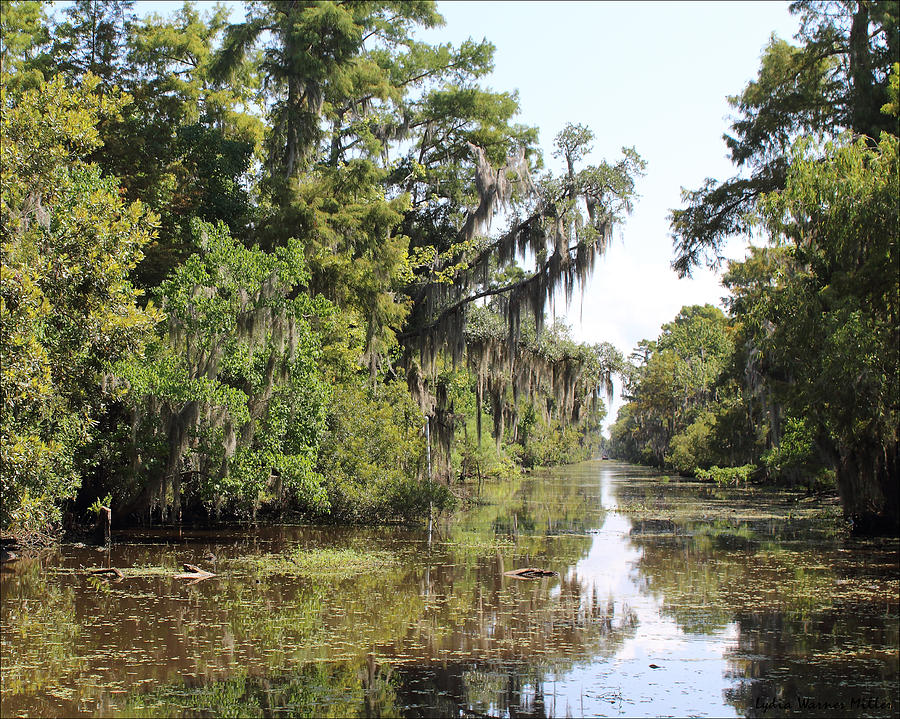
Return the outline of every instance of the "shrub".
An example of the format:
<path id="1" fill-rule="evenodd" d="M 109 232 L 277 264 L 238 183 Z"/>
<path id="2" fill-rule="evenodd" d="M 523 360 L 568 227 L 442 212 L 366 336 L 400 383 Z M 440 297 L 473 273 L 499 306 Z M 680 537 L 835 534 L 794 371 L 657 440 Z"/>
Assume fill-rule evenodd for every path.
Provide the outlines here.
<path id="1" fill-rule="evenodd" d="M 737 485 L 741 483 L 746 485 L 752 474 L 756 471 L 757 467 L 751 464 L 734 467 L 722 467 L 714 466 L 706 470 L 696 468 L 695 475 L 698 479 L 706 481 L 713 480 L 720 486 L 729 485 Z"/>
<path id="2" fill-rule="evenodd" d="M 692 473 L 695 468 L 707 466 L 713 463 L 713 451 L 710 443 L 716 423 L 714 414 L 705 412 L 681 433 L 672 438 L 669 445 L 670 450 L 665 458 L 665 462 L 681 474 L 688 475 Z"/>
<path id="3" fill-rule="evenodd" d="M 454 503 L 453 495 L 444 484 L 427 481 L 425 466 L 424 416 L 410 396 L 404 383 L 398 380 L 373 387 L 360 377 L 350 377 L 335 387 L 319 449 L 317 470 L 322 474 L 331 509 L 330 518 L 344 521 L 371 522 L 396 520 L 411 521 L 427 516 L 429 505 L 439 510 L 448 509 Z"/>

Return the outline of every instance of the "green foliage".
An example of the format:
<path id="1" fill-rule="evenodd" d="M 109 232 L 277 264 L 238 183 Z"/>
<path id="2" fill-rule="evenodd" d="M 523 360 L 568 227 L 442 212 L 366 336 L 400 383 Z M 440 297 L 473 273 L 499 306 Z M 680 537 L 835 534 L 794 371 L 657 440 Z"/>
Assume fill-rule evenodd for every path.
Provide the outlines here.
<path id="1" fill-rule="evenodd" d="M 498 444 L 504 440 L 522 445 L 516 456 L 530 467 L 541 457 L 551 459 L 545 450 L 530 456 L 528 444 L 536 431 L 541 431 L 542 442 L 549 443 L 552 436 L 568 445 L 549 463 L 559 463 L 562 456 L 576 456 L 570 453 L 573 438 L 578 437 L 579 455 L 592 450 L 588 447 L 599 434 L 600 424 L 606 412 L 601 396 L 611 397 L 613 377 L 622 370 L 623 361 L 617 350 L 607 343 L 589 345 L 572 341 L 567 326 L 557 323 L 538 334 L 533 320 L 522 322 L 517 342 L 509 344 L 510 333 L 501 316 L 488 307 L 470 309 L 466 332 L 469 371 L 474 379 L 476 426 L 477 435 L 481 434 L 481 416 L 483 402 L 493 419 L 493 435 Z M 575 435 L 567 431 L 570 427 L 576 430 Z"/>
<path id="2" fill-rule="evenodd" d="M 775 286 L 755 309 L 758 325 L 765 321 L 775 330 L 753 338 L 775 368 L 789 366 L 793 381 L 783 389 L 783 400 L 793 416 L 803 418 L 819 451 L 834 464 L 845 510 L 860 523 L 881 521 L 896 522 L 900 516 L 898 440 L 900 421 L 896 400 L 900 392 L 900 361 L 896 352 L 900 339 L 900 279 L 896 270 L 900 263 L 896 239 L 900 231 L 898 139 L 884 132 L 877 147 L 845 137 L 820 149 L 804 141 L 795 147 L 785 190 L 764 199 L 760 216 L 776 242 L 784 243 L 794 271 L 778 276 Z"/>
<path id="3" fill-rule="evenodd" d="M 888 101 L 881 107 L 881 112 L 887 115 L 900 118 L 900 63 L 895 62 L 890 71 L 889 82 L 887 90 Z"/>
<path id="4" fill-rule="evenodd" d="M 508 479 L 518 471 L 516 464 L 526 466 L 520 445 L 513 444 L 506 447 L 506 452 L 498 451 L 495 445 L 484 438 L 479 443 L 474 433 L 465 435 L 462 440 L 457 440 L 457 445 L 459 457 L 458 462 L 459 471 L 457 475 L 461 481 L 474 479 L 478 481 Z"/>
<path id="5" fill-rule="evenodd" d="M 76 0 L 63 11 L 66 19 L 55 27 L 52 52 L 55 68 L 72 85 L 79 84 L 88 74 L 99 79 L 99 90 L 103 94 L 123 85 L 123 76 L 127 67 L 126 60 L 126 47 L 128 34 L 133 18 L 134 0 L 107 0 L 101 3 L 94 0 Z"/>
<path id="6" fill-rule="evenodd" d="M 803 418 L 787 417 L 779 444 L 764 452 L 761 457 L 770 478 L 792 485 L 803 484 L 810 488 L 825 485 L 833 485 L 833 478 L 829 480 L 823 466 L 823 461 L 816 447 L 815 437 L 808 421 Z"/>
<path id="7" fill-rule="evenodd" d="M 538 421 L 524 443 L 517 459 L 524 467 L 553 466 L 578 462 L 590 458 L 591 451 L 583 442 L 584 437 L 577 427 L 569 425 L 562 425 L 559 420 L 552 420 L 548 423 Z"/>
<path id="8" fill-rule="evenodd" d="M 721 183 L 709 177 L 700 189 L 682 192 L 683 208 L 671 211 L 670 221 L 677 254 L 672 267 L 684 277 L 706 257 L 713 266 L 721 263 L 720 249 L 730 236 L 750 233 L 751 219 L 763 194 L 784 188 L 792 143 L 803 135 L 834 137 L 846 130 L 877 139 L 882 131 L 898 135 L 898 123 L 880 110 L 890 99 L 891 67 L 900 60 L 900 45 L 897 41 L 900 18 L 894 1 L 825 3 L 802 0 L 791 5 L 791 12 L 800 16 L 801 24 L 796 46 L 774 37 L 765 49 L 757 78 L 749 83 L 740 95 L 728 99 L 736 111 L 731 133 L 724 137 L 734 164 L 746 171 Z"/>
<path id="9" fill-rule="evenodd" d="M 568 125 L 556 140 L 569 172 L 562 178 L 538 177 L 537 129 L 514 124 L 518 97 L 478 86 L 494 62 L 488 41 L 432 45 L 415 40 L 414 32 L 442 23 L 434 3 L 253 2 L 236 25 L 224 6 L 201 12 L 189 2 L 164 17 L 137 18 L 132 0 L 77 0 L 49 18 L 40 3 L 6 3 L 2 19 L 4 138 L 4 323 L 16 340 L 3 346 L 12 396 L 22 397 L 21 427 L 3 430 L 10 466 L 42 478 L 29 485 L 9 477 L 23 506 L 44 507 L 48 516 L 81 485 L 75 513 L 109 492 L 119 518 L 179 519 L 182 509 L 253 515 L 259 507 L 294 507 L 322 515 L 331 496 L 335 516 L 371 520 L 421 517 L 427 507 L 450 505 L 451 463 L 464 475 L 510 473 L 513 457 L 532 465 L 567 461 L 596 452 L 605 392 L 623 363 L 610 345 L 578 345 L 557 327 L 543 332 L 543 309 L 555 291 L 582 283 L 630 206 L 645 163 L 631 147 L 615 162 L 583 167 L 594 135 L 583 125 Z M 526 218 L 491 236 L 491 220 L 502 210 Z M 481 411 L 493 419 L 494 452 L 481 446 Z M 473 423 L 478 440 L 456 452 L 451 447 Z M 490 322 L 481 326 L 476 301 L 493 297 Z M 539 262 L 530 275 L 517 262 L 523 251 Z M 151 303 L 136 311 L 140 286 L 166 314 Z M 46 79 L 39 104 L 27 91 Z M 429 442 L 434 462 L 428 473 L 424 454 Z M 145 348 L 153 324 L 162 332 Z"/>
<path id="10" fill-rule="evenodd" d="M 114 73 L 118 82 L 128 88 L 133 100 L 119 120 L 101 126 L 104 145 L 94 156 L 104 169 L 120 178 L 129 197 L 149 204 L 160 217 L 159 235 L 135 273 L 135 280 L 141 287 L 156 287 L 170 271 L 198 248 L 193 243 L 191 217 L 214 223 L 224 221 L 235 236 L 242 236 L 253 218 L 250 199 L 251 161 L 263 135 L 262 121 L 250 111 L 258 83 L 249 73 L 229 88 L 214 88 L 209 75 L 214 45 L 219 42 L 229 14 L 223 6 L 202 15 L 188 2 L 167 19 L 153 15 L 141 21 L 128 21 L 118 53 L 126 57 L 129 71 Z"/>
<path id="11" fill-rule="evenodd" d="M 407 388 L 397 380 L 374 386 L 364 384 L 357 378 L 350 378 L 335 387 L 319 451 L 318 468 L 324 477 L 331 517 L 345 521 L 417 520 L 428 513 L 429 503 L 439 510 L 449 508 L 454 498 L 444 485 L 429 482 L 425 465 L 424 416 L 410 397 Z"/>
<path id="12" fill-rule="evenodd" d="M 724 467 L 712 466 L 707 470 L 697 469 L 696 476 L 699 480 L 713 481 L 720 485 L 731 485 L 738 486 L 740 483 L 746 486 L 751 476 L 755 473 L 757 469 L 756 465 L 749 464 L 736 467 Z"/>
<path id="13" fill-rule="evenodd" d="M 626 414 L 620 416 L 612 432 L 615 442 L 614 452 L 622 458 L 643 461 L 646 456 L 657 466 L 663 466 L 672 443 L 676 441 L 677 451 L 670 455 L 678 471 L 688 471 L 706 462 L 710 454 L 709 435 L 714 422 L 709 416 L 697 418 L 704 408 L 719 398 L 718 382 L 734 351 L 734 345 L 724 312 L 710 305 L 683 307 L 673 322 L 665 324 L 657 341 L 644 343 L 644 353 L 637 352 L 638 362 L 627 374 L 626 396 L 631 407 Z"/>
<path id="14" fill-rule="evenodd" d="M 707 467 L 715 462 L 715 449 L 712 442 L 716 420 L 714 413 L 708 412 L 703 412 L 682 432 L 676 435 L 670 440 L 668 453 L 665 458 L 665 463 L 682 474 L 688 475 L 692 473 L 699 467 Z"/>
<path id="15" fill-rule="evenodd" d="M 457 465 L 461 477 L 503 476 L 513 472 L 516 464 L 525 467 L 548 466 L 581 461 L 597 453 L 601 439 L 601 424 L 606 411 L 601 395 L 611 393 L 613 377 L 621 371 L 622 358 L 616 349 L 607 343 L 590 345 L 573 342 L 566 326 L 558 323 L 537 335 L 533 321 L 523 322 L 517 344 L 509 346 L 509 331 L 500 315 L 487 308 L 471 308 L 466 329 L 468 352 L 467 373 L 458 368 L 452 374 L 444 369 L 440 376 L 445 383 L 446 405 L 457 420 L 456 438 L 461 444 Z M 492 418 L 493 447 L 486 446 L 481 438 L 482 412 Z"/>
<path id="16" fill-rule="evenodd" d="M 263 138 L 264 128 L 262 121 L 247 107 L 258 99 L 260 79 L 252 67 L 237 75 L 234 83 L 219 85 L 213 82 L 211 72 L 215 51 L 228 24 L 229 9 L 219 4 L 201 15 L 194 3 L 186 2 L 166 18 L 153 14 L 132 24 L 128 42 L 128 57 L 140 78 L 130 87 L 135 97 L 135 105 L 141 109 L 137 120 L 166 133 L 169 138 L 175 130 L 200 123 L 219 130 L 228 139 L 249 142 L 257 149 Z"/>
<path id="17" fill-rule="evenodd" d="M 9 106 L 4 73 L 2 101 L 2 229 L 3 255 L 0 315 L 2 326 L 2 492 L 1 524 L 25 530 L 50 523 L 59 517 L 58 502 L 75 494 L 83 471 L 76 453 L 88 443 L 98 419 L 113 396 L 108 374 L 116 361 L 139 354 L 158 315 L 152 304 L 140 311 L 135 304 L 139 294 L 126 278 L 153 235 L 155 220 L 140 203 L 125 203 L 114 179 L 102 176 L 98 168 L 83 159 L 99 143 L 96 127 L 99 116 L 117 111 L 122 101 L 96 95 L 97 80 L 88 76 L 79 90 L 68 91 L 59 79 L 24 93 L 16 103 Z"/>
<path id="18" fill-rule="evenodd" d="M 133 112 L 123 124 L 108 132 L 106 148 L 99 160 L 121 175 L 128 194 L 145 202 L 156 210 L 160 218 L 158 238 L 148 249 L 147 256 L 135 273 L 135 282 L 146 288 L 158 286 L 170 271 L 196 250 L 190 220 L 196 218 L 212 223 L 225 222 L 233 233 L 242 233 L 250 222 L 252 214 L 248 193 L 241 181 L 251 161 L 252 146 L 250 142 L 228 139 L 220 129 L 211 127 L 208 120 L 190 125 L 182 125 L 171 134 L 170 127 L 141 126 Z"/>
<path id="19" fill-rule="evenodd" d="M 644 346 L 643 364 L 631 372 L 631 401 L 611 432 L 618 452 L 627 458 L 665 460 L 680 471 L 748 461 L 765 466 L 769 480 L 810 487 L 830 486 L 833 471 L 845 513 L 860 531 L 895 531 L 900 512 L 897 397 L 900 393 L 900 326 L 900 284 L 897 240 L 900 222 L 897 136 L 884 132 L 876 146 L 870 138 L 841 137 L 825 144 L 802 138 L 792 145 L 782 190 L 761 197 L 756 222 L 772 236 L 772 246 L 751 248 L 745 261 L 731 263 L 724 280 L 733 321 L 717 350 L 719 359 L 705 376 L 689 361 L 680 363 L 677 348 L 696 358 L 691 342 L 702 333 L 694 330 L 679 341 L 675 330 Z"/>
<path id="20" fill-rule="evenodd" d="M 143 511 L 158 495 L 161 506 L 168 506 L 170 483 L 175 514 L 180 507 L 180 477 L 187 474 L 191 481 L 184 488 L 190 500 L 201 502 L 213 509 L 254 513 L 261 502 L 290 500 L 321 507 L 326 500 L 315 465 L 318 439 L 324 425 L 329 392 L 317 368 L 321 340 L 310 324 L 332 312 L 327 302 L 311 298 L 301 290 L 308 277 L 298 244 L 293 242 L 271 254 L 237 244 L 223 224 L 216 227 L 198 221 L 193 225 L 202 249 L 174 271 L 158 291 L 169 322 L 168 337 L 159 339 L 145 361 L 122 364 L 119 370 L 130 386 L 130 394 L 138 409 L 138 455 L 147 458 L 135 467 L 135 498 L 125 506 L 124 512 Z"/>
<path id="21" fill-rule="evenodd" d="M 112 495 L 108 493 L 105 497 L 101 498 L 99 497 L 93 502 L 89 508 L 89 512 L 95 515 L 99 515 L 104 508 L 108 508 L 112 501 Z"/>
<path id="22" fill-rule="evenodd" d="M 384 2 L 343 4 L 331 3 L 284 3 L 265 1 L 250 6 L 246 21 L 229 27 L 212 73 L 221 79 L 232 78 L 246 64 L 261 37 L 268 38 L 259 66 L 264 76 L 271 111 L 266 156 L 272 178 L 290 179 L 314 157 L 323 134 L 320 121 L 323 117 L 333 122 L 336 130 L 330 144 L 331 165 L 342 159 L 341 147 L 365 143 L 378 152 L 374 123 L 383 103 L 388 108 L 402 96 L 403 76 L 410 72 L 409 64 L 421 63 L 427 49 L 407 36 L 413 24 L 432 26 L 439 21 L 433 3 L 399 4 Z M 371 50 L 364 45 L 364 39 L 375 34 L 379 40 Z M 364 110 L 367 103 L 375 107 L 372 122 Z M 408 51 L 397 58 L 400 48 Z"/>
<path id="23" fill-rule="evenodd" d="M 3 5 L 3 10 L 0 14 L 0 67 L 7 76 L 5 82 L 9 92 L 13 95 L 18 95 L 28 89 L 36 89 L 44 80 L 48 65 L 48 54 L 50 39 L 50 32 L 46 10 L 46 3 L 33 0 L 10 0 Z"/>
<path id="24" fill-rule="evenodd" d="M 456 365 L 465 352 L 470 303 L 480 296 L 496 294 L 503 299 L 496 308 L 518 333 L 520 307 L 534 314 L 540 330 L 544 305 L 555 287 L 570 289 L 589 274 L 595 258 L 603 252 L 613 227 L 630 209 L 636 180 L 646 166 L 633 149 L 623 149 L 623 160 L 575 170 L 574 163 L 589 151 L 591 131 L 572 125 L 572 139 L 562 141 L 573 168 L 566 180 L 533 182 L 532 174 L 540 166 L 534 130 L 511 123 L 519 105 L 514 94 L 482 90 L 475 81 L 491 69 L 492 49 L 487 42 L 429 46 L 412 39 L 413 28 L 440 23 L 432 3 L 291 4 L 264 2 L 253 5 L 244 22 L 229 27 L 210 73 L 222 82 L 254 65 L 257 50 L 271 127 L 265 150 L 267 176 L 260 186 L 263 216 L 252 236 L 265 248 L 280 246 L 289 234 L 303 238 L 312 275 L 311 292 L 326 295 L 366 331 L 361 358 L 374 380 L 391 360 L 413 375 L 416 398 L 435 429 L 436 474 L 447 479 L 456 413 L 436 356 L 445 352 Z M 564 391 L 548 412 L 576 417 L 596 385 L 573 400 L 570 384 L 590 385 L 589 351 L 575 358 L 562 351 L 549 362 L 577 366 Z M 532 213 L 527 239 L 511 231 L 500 238 L 487 236 L 492 218 L 504 205 Z M 491 390 L 495 438 L 501 443 L 508 419 L 515 423 L 498 373 Z M 541 266 L 529 278 L 515 265 L 516 247 L 533 249 Z M 485 373 L 481 373 L 476 396 L 479 435 Z M 522 363 L 543 360 L 537 351 Z M 596 418 L 595 396 L 588 411 Z M 481 358 L 484 342 L 473 353 Z"/>
<path id="25" fill-rule="evenodd" d="M 285 209 L 276 230 L 271 227 L 260 233 L 264 246 L 277 246 L 284 241 L 282 221 L 287 220 L 290 226 L 300 225 L 311 274 L 311 292 L 325 297 L 354 316 L 356 323 L 365 328 L 364 352 L 366 362 L 374 373 L 382 359 L 390 355 L 397 346 L 396 329 L 402 326 L 409 312 L 408 302 L 398 291 L 409 274 L 408 238 L 395 231 L 409 205 L 406 194 L 388 200 L 381 185 L 386 173 L 370 161 L 359 158 L 337 168 L 322 168 L 296 184 L 290 207 Z"/>

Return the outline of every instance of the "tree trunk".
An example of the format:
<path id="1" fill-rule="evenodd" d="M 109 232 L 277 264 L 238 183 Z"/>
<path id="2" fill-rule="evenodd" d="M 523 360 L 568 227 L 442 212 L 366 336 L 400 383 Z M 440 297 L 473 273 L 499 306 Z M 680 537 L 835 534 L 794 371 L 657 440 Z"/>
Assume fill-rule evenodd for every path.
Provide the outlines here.
<path id="1" fill-rule="evenodd" d="M 897 445 L 890 447 L 870 448 L 868 452 L 855 449 L 842 451 L 836 466 L 837 483 L 845 517 L 853 523 L 853 532 L 859 534 L 900 534 L 900 458 Z"/>
<path id="2" fill-rule="evenodd" d="M 95 528 L 95 539 L 96 543 L 106 545 L 110 544 L 111 538 L 111 527 L 112 511 L 110 507 L 101 506 L 100 511 Z"/>
<path id="3" fill-rule="evenodd" d="M 851 105 L 851 121 L 854 131 L 877 139 L 878 134 L 873 121 L 878 113 L 878 108 L 874 107 L 874 78 L 872 70 L 872 61 L 869 43 L 869 11 L 867 2 L 859 1 L 853 17 L 849 37 L 850 80 L 852 84 Z"/>
<path id="4" fill-rule="evenodd" d="M 176 466 L 176 470 L 173 475 L 172 480 L 173 502 L 173 520 L 175 524 L 181 524 L 181 478 L 183 473 Z"/>

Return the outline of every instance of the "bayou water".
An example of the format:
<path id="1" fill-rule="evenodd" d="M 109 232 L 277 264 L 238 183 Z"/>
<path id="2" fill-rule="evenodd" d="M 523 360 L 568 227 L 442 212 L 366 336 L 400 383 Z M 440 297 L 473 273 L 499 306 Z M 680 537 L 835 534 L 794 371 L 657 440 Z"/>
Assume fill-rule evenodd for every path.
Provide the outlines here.
<path id="1" fill-rule="evenodd" d="M 897 539 L 863 540 L 846 536 L 835 501 L 752 488 L 728 488 L 665 477 L 631 465 L 595 461 L 483 487 L 476 506 L 421 529 L 287 526 L 206 531 L 164 530 L 115 534 L 110 549 L 67 545 L 4 566 L 1 574 L 2 687 L 1 716 L 549 717 L 554 716 L 897 716 L 900 632 Z M 359 560 L 350 572 L 334 567 L 297 571 L 280 559 L 325 551 Z M 523 566 L 553 570 L 557 575 L 525 581 L 504 573 Z M 217 573 L 205 582 L 176 577 L 187 562 Z M 119 567 L 126 576 L 118 581 L 90 573 L 99 567 Z"/>

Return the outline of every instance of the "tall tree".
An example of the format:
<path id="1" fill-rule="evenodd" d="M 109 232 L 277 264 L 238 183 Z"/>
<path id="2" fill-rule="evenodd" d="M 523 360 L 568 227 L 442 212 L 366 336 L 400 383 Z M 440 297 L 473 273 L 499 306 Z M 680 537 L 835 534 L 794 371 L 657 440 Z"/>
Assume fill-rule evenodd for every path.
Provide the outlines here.
<path id="1" fill-rule="evenodd" d="M 106 122 L 101 128 L 104 143 L 93 158 L 121 181 L 129 198 L 144 201 L 160 216 L 159 236 L 135 272 L 135 280 L 141 287 L 154 287 L 196 248 L 191 227 L 191 217 L 213 223 L 225 221 L 233 233 L 242 234 L 252 221 L 250 194 L 253 179 L 250 167 L 263 135 L 263 122 L 252 109 L 256 98 L 257 82 L 251 66 L 228 87 L 214 87 L 209 74 L 214 49 L 227 25 L 228 10 L 223 6 L 203 14 L 187 1 L 168 19 L 154 15 L 128 24 L 125 50 L 129 71 L 117 79 L 126 86 L 133 100 L 118 121 Z"/>
<path id="2" fill-rule="evenodd" d="M 532 316 L 540 334 L 545 309 L 558 290 L 568 298 L 576 285 L 586 278 L 605 249 L 613 228 L 630 209 L 637 177 L 642 174 L 644 162 L 632 148 L 624 148 L 621 161 L 582 168 L 557 179 L 548 174 L 535 184 L 526 157 L 526 146 L 515 136 L 507 140 L 507 159 L 499 168 L 492 165 L 485 150 L 471 141 L 466 142 L 475 162 L 469 208 L 444 200 L 456 213 L 447 218 L 448 234 L 422 234 L 418 249 L 422 259 L 407 290 L 412 308 L 405 328 L 398 336 L 406 350 L 405 364 L 414 393 L 420 396 L 427 414 L 438 419 L 445 411 L 440 394 L 431 393 L 428 381 L 437 353 L 448 353 L 456 362 L 468 349 L 465 334 L 470 309 L 479 301 L 490 297 L 507 324 L 507 345 L 517 347 L 523 314 Z M 572 134 L 580 135 L 577 146 L 586 155 L 591 135 L 583 128 L 568 127 L 556 139 L 562 152 L 572 152 L 565 143 Z M 530 375 L 525 369 L 532 355 L 514 353 L 511 374 L 516 390 L 528 390 L 518 381 Z M 493 237 L 486 233 L 495 214 L 507 206 L 513 215 L 508 229 Z M 529 272 L 517 266 L 527 252 L 534 256 L 534 266 Z M 445 441 L 453 433 L 439 422 L 436 437 Z M 440 199 L 440 184 L 431 193 Z M 483 371 L 490 363 L 476 362 Z M 440 208 L 440 201 L 427 209 Z"/>
<path id="3" fill-rule="evenodd" d="M 78 83 L 89 73 L 99 79 L 98 90 L 103 93 L 110 91 L 114 86 L 123 86 L 128 75 L 127 50 L 128 35 L 134 18 L 134 0 L 76 0 L 63 11 L 67 19 L 55 27 L 53 52 L 55 68 L 71 83 Z"/>
<path id="4" fill-rule="evenodd" d="M 878 147 L 872 148 L 863 140 L 853 142 L 845 138 L 818 151 L 801 142 L 794 150 L 784 191 L 765 197 L 760 213 L 773 237 L 784 244 L 792 260 L 792 272 L 779 274 L 754 311 L 764 330 L 755 337 L 755 343 L 775 367 L 788 368 L 792 377 L 779 388 L 792 415 L 805 418 L 817 448 L 834 466 L 845 513 L 860 531 L 882 530 L 897 531 L 900 520 L 900 446 L 898 442 L 900 382 L 900 281 L 897 237 L 900 233 L 898 137 L 884 133 Z"/>
<path id="5" fill-rule="evenodd" d="M 136 442 L 132 455 L 131 482 L 121 484 L 116 497 L 117 513 L 146 517 L 156 507 L 164 520 L 179 520 L 184 496 L 198 509 L 203 506 L 216 513 L 225 508 L 244 514 L 254 514 L 265 496 L 278 500 L 293 499 L 315 507 L 324 501 L 320 475 L 315 472 L 316 455 L 328 394 L 317 365 L 321 341 L 311 326 L 330 311 L 326 302 L 314 300 L 303 290 L 308 278 L 297 241 L 272 253 L 245 247 L 231 237 L 224 223 L 214 226 L 194 220 L 200 250 L 179 266 L 157 291 L 167 317 L 168 333 L 152 345 L 145 358 L 120 363 L 117 370 L 128 382 Z"/>
<path id="6" fill-rule="evenodd" d="M 796 36 L 798 46 L 773 37 L 764 52 L 758 77 L 747 85 L 741 94 L 728 99 L 737 114 L 730 133 L 724 137 L 731 159 L 740 173 L 723 183 L 709 178 L 700 189 L 682 192 L 684 208 L 673 210 L 670 216 L 676 254 L 673 266 L 680 276 L 688 275 L 705 257 L 712 266 L 721 263 L 720 249 L 729 236 L 750 232 L 749 217 L 762 195 L 782 188 L 786 177 L 789 147 L 798 136 L 810 134 L 834 137 L 845 129 L 877 140 L 882 131 L 898 135 L 898 122 L 879 111 L 887 101 L 893 63 L 900 61 L 900 10 L 894 0 L 800 0 L 791 4 L 791 12 L 799 16 L 802 25 Z"/>
<path id="7" fill-rule="evenodd" d="M 476 83 L 491 67 L 493 48 L 486 43 L 464 42 L 459 48 L 415 42 L 411 30 L 440 22 L 432 4 L 392 2 L 348 3 L 258 3 L 252 4 L 245 22 L 230 27 L 214 72 L 225 79 L 260 41 L 271 125 L 267 153 L 270 176 L 268 200 L 273 211 L 260 222 L 256 236 L 263 247 L 272 247 L 295 235 L 307 243 L 313 288 L 355 312 L 367 328 L 365 356 L 373 374 L 387 361 L 402 364 L 427 416 L 449 416 L 430 380 L 436 354 L 446 351 L 457 361 L 465 354 L 467 312 L 479 300 L 495 296 L 515 347 L 522 313 L 533 314 L 540 331 L 545 306 L 559 289 L 568 296 L 602 254 L 615 224 L 630 210 L 637 178 L 645 165 L 634 149 L 626 148 L 620 161 L 583 168 L 592 137 L 589 129 L 572 125 L 557 140 L 569 171 L 563 178 L 538 177 L 537 131 L 513 123 L 519 105 L 514 94 L 485 91 Z M 504 233 L 491 235 L 491 221 L 505 208 L 514 219 Z M 505 276 L 527 253 L 537 259 L 532 271 Z"/>
<path id="8" fill-rule="evenodd" d="M 97 117 L 117 112 L 122 100 L 96 92 L 100 80 L 88 74 L 78 90 L 67 91 L 60 77 L 24 93 L 15 104 L 8 104 L 3 72 L 0 159 L 2 270 L 0 286 L 0 322 L 2 326 L 2 420 L 0 424 L 0 480 L 2 487 L 0 522 L 4 528 L 13 523 L 21 531 L 45 529 L 59 518 L 59 502 L 75 495 L 84 469 L 77 453 L 87 445 L 107 404 L 116 398 L 110 377 L 114 363 L 140 351 L 159 315 L 151 305 L 142 311 L 136 307 L 139 294 L 127 278 L 153 234 L 155 219 L 140 203 L 127 203 L 121 196 L 116 182 L 84 159 L 98 144 Z"/>
<path id="9" fill-rule="evenodd" d="M 409 29 L 414 23 L 432 27 L 439 18 L 432 2 L 416 3 L 387 1 L 347 2 L 292 1 L 287 3 L 262 0 L 250 3 L 246 21 L 230 27 L 214 70 L 222 78 L 233 76 L 263 34 L 267 39 L 260 66 L 266 89 L 271 124 L 268 142 L 268 164 L 273 177 L 291 178 L 311 160 L 315 160 L 323 134 L 322 118 L 328 114 L 339 118 L 351 110 L 389 92 L 389 82 L 383 64 L 391 61 L 396 48 L 409 40 Z M 368 50 L 367 44 L 380 43 L 382 50 Z M 387 59 L 378 59 L 383 52 Z"/>
<path id="10" fill-rule="evenodd" d="M 35 0 L 11 0 L 3 5 L 3 11 L 0 15 L 0 64 L 7 76 L 6 80 L 7 92 L 15 94 L 29 88 L 37 87 L 45 78 L 49 67 L 49 52 L 51 41 L 49 20 L 46 10 L 49 3 Z"/>

